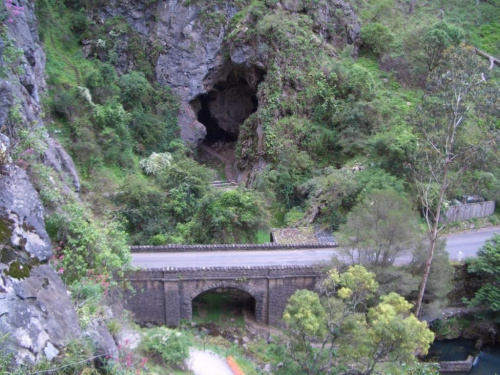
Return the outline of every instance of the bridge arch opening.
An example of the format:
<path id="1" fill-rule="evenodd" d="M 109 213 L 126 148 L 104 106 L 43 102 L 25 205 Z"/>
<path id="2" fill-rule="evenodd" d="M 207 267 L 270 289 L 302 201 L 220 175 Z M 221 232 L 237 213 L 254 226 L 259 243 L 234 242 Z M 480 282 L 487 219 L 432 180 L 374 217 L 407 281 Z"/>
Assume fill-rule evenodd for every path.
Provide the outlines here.
<path id="1" fill-rule="evenodd" d="M 239 320 L 243 322 L 245 316 L 255 320 L 256 318 L 256 312 L 257 300 L 249 293 L 240 289 L 232 287 L 217 287 L 205 291 L 201 293 L 192 300 L 192 320 L 197 323 L 213 323 L 223 325 L 228 322 L 234 323 Z"/>

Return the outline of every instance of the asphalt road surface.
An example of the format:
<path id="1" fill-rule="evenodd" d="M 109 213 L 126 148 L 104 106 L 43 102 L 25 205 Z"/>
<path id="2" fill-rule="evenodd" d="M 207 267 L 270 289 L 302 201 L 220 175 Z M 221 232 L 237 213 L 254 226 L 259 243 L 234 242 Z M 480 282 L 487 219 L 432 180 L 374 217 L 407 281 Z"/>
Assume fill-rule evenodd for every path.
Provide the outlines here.
<path id="1" fill-rule="evenodd" d="M 328 261 L 334 256 L 342 257 L 340 248 L 330 249 L 309 249 L 274 251 L 245 251 L 178 253 L 138 253 L 132 254 L 132 266 L 141 268 L 190 267 L 202 268 L 207 267 L 230 266 L 234 267 L 245 266 L 310 265 Z M 500 233 L 500 227 L 495 227 L 446 236 L 447 244 L 446 248 L 452 260 L 458 260 L 461 255 L 462 259 L 473 257 L 486 240 L 492 237 L 494 233 Z"/>

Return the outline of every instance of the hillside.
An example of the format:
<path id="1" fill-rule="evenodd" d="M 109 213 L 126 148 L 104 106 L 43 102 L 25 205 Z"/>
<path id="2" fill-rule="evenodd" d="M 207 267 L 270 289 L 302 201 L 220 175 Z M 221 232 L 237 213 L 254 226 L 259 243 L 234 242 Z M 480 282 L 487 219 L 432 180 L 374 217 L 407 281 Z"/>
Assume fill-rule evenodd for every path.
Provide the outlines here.
<path id="1" fill-rule="evenodd" d="M 2 290 L 37 319 L 36 327 L 25 335 L 15 318 L 0 329 L 17 349 L 17 362 L 37 362 L 48 346 L 60 348 L 59 336 L 80 336 L 81 328 L 61 320 L 69 331 L 54 338 L 46 332 L 36 345 L 21 344 L 27 336 L 32 342 L 45 327 L 44 319 L 57 319 L 57 306 L 50 306 L 45 314 L 34 297 L 49 285 L 65 296 L 64 282 L 78 299 L 104 298 L 110 277 L 128 269 L 130 244 L 254 243 L 268 240 L 270 228 L 306 226 L 328 233 L 351 230 L 348 214 L 369 211 L 379 193 L 386 207 L 397 201 L 399 217 L 392 218 L 395 227 L 414 215 L 416 232 L 431 233 L 431 256 L 436 242 L 440 213 L 459 201 L 475 195 L 500 204 L 499 112 L 500 4 L 498 0 L 417 1 L 395 0 L 181 0 L 177 1 L 101 0 L 5 0 L 0 8 L 0 231 Z M 67 316 L 77 314 L 67 299 Z M 91 291 L 82 280 L 98 286 Z M 498 224 L 498 213 L 488 220 Z M 110 338 L 109 331 L 95 335 Z M 0 305 L 10 312 L 14 305 Z"/>
<path id="2" fill-rule="evenodd" d="M 255 2 L 235 1 L 167 3 L 69 1 L 64 3 L 45 0 L 36 7 L 47 56 L 50 93 L 47 100 L 50 128 L 73 156 L 85 181 L 82 191 L 98 213 L 103 209 L 124 214 L 134 243 L 208 242 L 255 241 L 241 233 L 293 223 L 308 224 L 313 222 L 323 228 L 336 230 L 355 203 L 372 189 L 392 189 L 412 194 L 411 172 L 405 167 L 416 154 L 417 136 L 413 114 L 425 91 L 426 79 L 446 47 L 466 43 L 498 56 L 498 4 L 491 2 L 417 3 L 414 13 L 408 14 L 407 3 L 394 1 L 364 2 Z M 217 213 L 222 201 L 221 193 L 210 189 L 208 182 L 227 178 L 224 164 L 205 151 L 208 146 L 233 163 L 228 176 L 251 190 L 235 200 L 251 199 L 259 206 L 270 206 L 271 220 L 259 211 L 262 221 L 251 218 L 235 228 L 233 238 L 219 231 L 233 219 L 227 217 L 207 235 L 198 221 L 210 219 L 200 206 Z M 467 172 L 467 178 L 449 193 L 448 200 L 463 194 L 480 194 L 489 199 L 496 199 L 496 179 L 485 181 L 484 174 L 499 171 Z M 154 152 L 172 154 L 174 167 L 145 178 L 137 163 Z M 350 169 L 361 165 L 361 173 L 349 177 Z M 199 167 L 192 159 L 203 162 L 208 168 Z M 497 69 L 487 71 L 494 78 Z M 229 210 L 238 216 L 238 207 Z"/>

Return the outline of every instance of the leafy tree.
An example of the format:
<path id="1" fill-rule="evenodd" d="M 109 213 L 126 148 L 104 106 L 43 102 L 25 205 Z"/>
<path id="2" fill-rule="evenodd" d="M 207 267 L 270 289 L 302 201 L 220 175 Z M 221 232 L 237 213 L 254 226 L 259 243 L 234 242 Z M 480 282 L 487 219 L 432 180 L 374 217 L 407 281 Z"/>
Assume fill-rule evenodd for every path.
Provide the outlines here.
<path id="1" fill-rule="evenodd" d="M 178 154 L 161 153 L 156 155 L 153 159 L 160 156 L 158 161 L 145 159 L 143 165 L 155 173 L 151 173 L 148 178 L 131 174 L 123 185 L 120 194 L 116 197 L 116 201 L 121 204 L 123 215 L 127 218 L 134 243 L 167 242 L 184 243 L 193 241 L 193 237 L 188 232 L 190 228 L 180 228 L 178 224 L 185 224 L 191 221 L 199 209 L 202 198 L 209 193 L 209 185 L 212 175 L 208 169 L 198 164 L 194 161 Z"/>
<path id="2" fill-rule="evenodd" d="M 409 202 L 404 198 L 392 191 L 374 191 L 369 195 L 350 212 L 347 218 L 347 223 L 340 228 L 339 237 L 342 244 L 347 247 L 347 251 L 354 263 L 380 265 L 385 266 L 392 265 L 398 256 L 411 253 L 418 243 L 418 222 Z"/>
<path id="3" fill-rule="evenodd" d="M 453 286 L 452 281 L 454 277 L 455 270 L 450 261 L 448 252 L 446 250 L 446 244 L 444 240 L 439 239 L 436 245 L 435 251 L 429 274 L 428 283 L 425 294 L 425 306 L 422 307 L 422 311 L 425 315 L 427 319 L 440 318 L 442 310 L 447 304 L 447 296 Z M 420 245 L 413 254 L 412 262 L 404 270 L 413 276 L 411 290 L 404 295 L 412 300 L 416 299 L 418 295 L 419 283 L 425 271 L 427 257 L 428 253 L 429 244 L 428 239 L 418 244 Z"/>
<path id="4" fill-rule="evenodd" d="M 115 97 L 119 96 L 120 90 L 117 84 L 117 77 L 116 72 L 113 66 L 107 63 L 95 63 L 98 64 L 98 69 L 93 70 L 86 75 L 85 80 L 85 85 L 90 91 L 92 95 L 92 99 L 95 103 L 102 104 L 114 100 Z"/>
<path id="5" fill-rule="evenodd" d="M 126 178 L 126 182 L 122 187 L 120 194 L 116 197 L 116 201 L 120 204 L 123 215 L 129 223 L 129 229 L 133 243 L 140 244 L 144 244 L 152 237 L 159 234 L 166 233 L 176 227 L 173 219 L 171 207 L 163 189 L 154 179 L 144 178 L 134 175 L 130 175 Z"/>
<path id="6" fill-rule="evenodd" d="M 414 357 L 416 353 L 425 354 L 434 338 L 434 334 L 428 329 L 425 322 L 420 322 L 410 313 L 411 305 L 402 297 L 395 293 L 382 296 L 375 306 L 369 307 L 378 286 L 373 273 L 367 271 L 363 266 L 351 266 L 345 273 L 340 274 L 334 269 L 329 270 L 318 285 L 318 293 L 300 290 L 294 293 L 287 304 L 283 317 L 286 327 L 288 346 L 288 353 L 293 360 L 298 363 L 305 374 L 321 374 L 333 372 L 339 374 L 372 374 L 377 364 L 383 362 L 386 370 L 397 364 L 416 362 Z"/>
<path id="7" fill-rule="evenodd" d="M 132 139 L 128 125 L 130 117 L 121 104 L 115 102 L 111 102 L 104 105 L 95 105 L 93 115 L 95 124 L 99 132 L 98 142 L 102 150 L 105 161 L 112 163 L 117 163 L 123 167 L 130 167 L 132 162 Z"/>
<path id="8" fill-rule="evenodd" d="M 477 258 L 468 260 L 468 272 L 474 273 L 478 273 L 485 276 L 488 282 L 477 291 L 474 297 L 470 302 L 471 306 L 485 305 L 497 312 L 500 311 L 500 235 L 496 234 L 494 237 L 487 241 L 485 245 L 479 250 Z"/>
<path id="9" fill-rule="evenodd" d="M 269 213 L 264 200 L 260 194 L 246 189 L 238 189 L 221 192 L 216 190 L 206 196 L 200 201 L 200 205 L 198 210 L 192 221 L 191 235 L 195 242 L 200 243 L 251 243 L 255 241 L 259 229 L 267 229 L 269 217 Z"/>
<path id="10" fill-rule="evenodd" d="M 174 159 L 170 167 L 163 170 L 156 175 L 156 179 L 162 188 L 166 193 L 167 199 L 170 209 L 170 216 L 177 222 L 185 223 L 191 220 L 197 212 L 202 199 L 206 195 L 210 192 L 209 184 L 213 175 L 212 171 L 189 158 L 184 157 L 176 158 L 174 154 Z"/>
<path id="11" fill-rule="evenodd" d="M 400 179 L 380 168 L 376 167 L 368 167 L 360 171 L 356 172 L 355 177 L 356 182 L 358 183 L 361 189 L 357 199 L 360 200 L 375 191 L 380 190 L 392 191 L 401 196 L 405 195 L 404 181 Z"/>
<path id="12" fill-rule="evenodd" d="M 331 168 L 325 168 L 323 175 L 311 179 L 298 187 L 299 194 L 307 198 L 307 204 L 308 208 L 303 218 L 298 225 L 308 225 L 318 219 L 324 218 L 333 219 L 330 223 L 331 227 L 335 229 L 341 224 L 346 213 L 355 205 L 356 197 L 360 190 L 352 171 L 346 168 L 338 169 Z"/>
<path id="13" fill-rule="evenodd" d="M 412 165 L 417 196 L 422 208 L 429 232 L 429 248 L 426 265 L 417 302 L 416 313 L 419 315 L 436 244 L 440 233 L 446 223 L 441 220 L 441 213 L 451 181 L 450 176 L 460 176 L 463 171 L 472 166 L 479 168 L 488 168 L 488 157 L 494 157 L 498 150 L 495 146 L 500 130 L 494 127 L 493 122 L 480 121 L 481 118 L 487 119 L 487 114 L 497 110 L 498 95 L 499 91 L 491 80 L 486 80 L 485 75 L 486 68 L 468 46 L 449 51 L 443 58 L 442 63 L 430 76 L 428 93 L 414 115 L 414 120 L 420 140 L 420 146 Z"/>
<path id="14" fill-rule="evenodd" d="M 450 47 L 453 46 L 457 47 L 460 43 L 463 37 L 462 31 L 458 28 L 443 21 L 442 21 L 435 24 L 423 34 L 421 40 L 426 58 L 425 58 L 429 71 L 433 71 L 439 63 L 445 50 Z"/>
<path id="15" fill-rule="evenodd" d="M 382 168 L 397 176 L 404 176 L 410 172 L 406 166 L 413 158 L 417 148 L 418 140 L 412 129 L 408 126 L 404 125 L 399 125 L 379 132 L 369 141 L 375 155 L 379 157 Z"/>
<path id="16" fill-rule="evenodd" d="M 361 13 L 362 18 L 370 23 L 376 22 L 380 22 L 381 19 L 386 19 L 394 16 L 394 12 L 395 2 L 394 0 L 377 0 L 371 1 L 366 3 L 367 9 Z"/>

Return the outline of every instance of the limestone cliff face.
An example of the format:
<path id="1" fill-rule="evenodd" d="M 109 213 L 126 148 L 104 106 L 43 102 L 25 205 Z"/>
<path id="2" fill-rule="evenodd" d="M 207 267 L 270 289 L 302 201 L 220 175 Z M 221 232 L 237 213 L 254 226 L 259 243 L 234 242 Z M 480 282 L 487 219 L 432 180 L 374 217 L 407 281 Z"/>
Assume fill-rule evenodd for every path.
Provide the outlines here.
<path id="1" fill-rule="evenodd" d="M 82 334 L 78 322 L 78 317 L 64 285 L 54 269 L 46 264 L 53 253 L 50 240 L 45 229 L 43 206 L 19 156 L 12 158 L 12 151 L 29 154 L 30 150 L 19 150 L 19 138 L 33 132 L 44 149 L 41 160 L 58 171 L 61 181 L 71 181 L 62 185 L 68 194 L 79 188 L 79 180 L 71 158 L 43 129 L 42 110 L 40 95 L 45 88 L 45 55 L 38 39 L 36 21 L 32 1 L 21 1 L 22 13 L 10 15 L 12 22 L 4 23 L 0 37 L 0 68 L 2 72 L 0 83 L 0 273 L 0 336 L 7 338 L 0 343 L 5 350 L 12 352 L 17 363 L 35 362 L 45 357 L 51 359 L 57 354 L 59 348 L 69 340 Z"/>
<path id="2" fill-rule="evenodd" d="M 181 99 L 179 122 L 182 137 L 185 143 L 194 148 L 211 132 L 206 123 L 215 120 L 230 140 L 238 135 L 238 128 L 244 118 L 249 116 L 260 105 L 257 93 L 259 83 L 265 81 L 267 72 L 279 51 L 257 36 L 251 37 L 247 34 L 248 28 L 244 26 L 236 27 L 233 21 L 235 15 L 251 2 L 230 0 L 222 1 L 170 0 L 151 2 L 146 5 L 143 1 L 131 0 L 111 0 L 103 7 L 89 11 L 90 16 L 96 23 L 103 23 L 107 18 L 122 16 L 144 40 L 144 47 L 156 53 L 155 69 L 156 79 L 162 84 L 169 85 Z M 296 0 L 282 0 L 274 5 L 274 11 L 283 11 L 293 15 L 308 14 L 312 20 L 314 32 L 321 43 L 339 46 L 354 45 L 353 53 L 355 54 L 359 38 L 360 26 L 350 4 L 342 0 L 330 0 L 316 3 Z M 127 54 L 122 54 L 118 59 L 118 71 L 127 69 Z M 199 122 L 205 111 L 211 115 L 204 124 Z"/>

